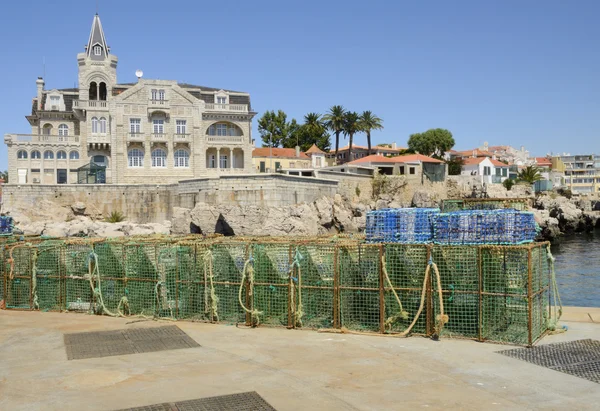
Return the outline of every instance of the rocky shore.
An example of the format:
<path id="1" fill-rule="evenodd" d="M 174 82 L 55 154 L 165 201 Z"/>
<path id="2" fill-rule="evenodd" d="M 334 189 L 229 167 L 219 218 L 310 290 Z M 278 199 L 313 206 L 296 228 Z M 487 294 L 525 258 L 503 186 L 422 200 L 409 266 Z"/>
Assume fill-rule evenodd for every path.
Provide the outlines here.
<path id="1" fill-rule="evenodd" d="M 424 185 L 411 185 L 402 177 L 388 178 L 377 187 L 373 186 L 375 195 L 346 197 L 338 194 L 333 197 L 322 197 L 312 202 L 281 207 L 244 206 L 232 204 L 211 205 L 201 202 L 192 209 L 174 207 L 171 221 L 140 224 L 133 221 L 107 222 L 106 217 L 96 212 L 93 204 L 76 203 L 68 207 L 62 207 L 48 200 L 33 209 L 24 207 L 10 210 L 18 228 L 26 235 L 42 235 L 50 237 L 88 236 L 93 237 L 116 237 L 133 235 L 172 234 L 187 234 L 192 233 L 255 236 L 285 236 L 289 235 L 306 236 L 341 233 L 359 233 L 365 230 L 367 211 L 385 208 L 414 207 L 437 207 L 442 199 L 468 197 L 471 193 L 468 185 L 461 186 L 451 179 L 443 183 L 431 183 Z M 519 184 L 509 191 L 500 185 L 495 185 L 488 188 L 488 196 L 496 198 L 528 198 L 541 230 L 539 240 L 553 240 L 564 233 L 589 231 L 600 225 L 600 203 L 580 198 L 567 198 L 553 192 L 535 197 L 529 186 Z"/>

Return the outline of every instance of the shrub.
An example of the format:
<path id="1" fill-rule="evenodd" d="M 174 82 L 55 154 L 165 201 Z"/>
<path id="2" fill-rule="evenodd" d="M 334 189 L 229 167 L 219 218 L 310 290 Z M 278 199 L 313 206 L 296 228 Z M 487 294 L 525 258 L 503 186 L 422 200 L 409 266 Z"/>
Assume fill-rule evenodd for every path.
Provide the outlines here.
<path id="1" fill-rule="evenodd" d="M 355 190 L 355 193 L 357 197 L 360 197 L 361 191 L 359 186 L 358 185 L 357 183 Z"/>
<path id="2" fill-rule="evenodd" d="M 373 198 L 377 199 L 380 195 L 386 193 L 389 188 L 390 182 L 386 175 L 381 174 L 377 173 L 374 177 L 372 181 L 372 192 Z"/>
<path id="3" fill-rule="evenodd" d="M 513 186 L 514 186 L 515 182 L 514 180 L 509 178 L 509 179 L 504 180 L 502 184 L 509 192 Z"/>
<path id="4" fill-rule="evenodd" d="M 557 191 L 558 194 L 562 196 L 568 198 L 566 199 L 571 199 L 573 195 L 572 191 L 570 189 L 566 188 L 559 188 Z"/>
<path id="5" fill-rule="evenodd" d="M 111 223 L 116 223 L 124 221 L 126 217 L 125 216 L 122 212 L 118 211 L 113 211 L 106 217 L 105 221 Z"/>

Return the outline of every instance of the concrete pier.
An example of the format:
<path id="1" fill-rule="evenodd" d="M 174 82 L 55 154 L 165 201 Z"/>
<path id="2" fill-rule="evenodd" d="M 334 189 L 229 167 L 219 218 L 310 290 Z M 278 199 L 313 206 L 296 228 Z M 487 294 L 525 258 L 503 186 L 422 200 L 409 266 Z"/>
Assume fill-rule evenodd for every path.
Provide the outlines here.
<path id="1" fill-rule="evenodd" d="M 445 339 L 436 341 L 421 337 L 399 338 L 321 333 L 310 331 L 267 328 L 249 329 L 232 326 L 182 322 L 175 323 L 202 347 L 152 353 L 68 361 L 63 341 L 63 333 L 161 326 L 170 323 L 74 314 L 13 311 L 0 311 L 0 410 L 109 410 L 251 391 L 256 391 L 277 410 L 293 410 L 488 409 L 596 409 L 600 401 L 600 386 L 592 382 L 495 353 L 511 347 L 464 340 Z M 569 332 L 545 337 L 540 344 L 589 338 L 600 340 L 600 308 L 565 308 L 564 317 Z"/>

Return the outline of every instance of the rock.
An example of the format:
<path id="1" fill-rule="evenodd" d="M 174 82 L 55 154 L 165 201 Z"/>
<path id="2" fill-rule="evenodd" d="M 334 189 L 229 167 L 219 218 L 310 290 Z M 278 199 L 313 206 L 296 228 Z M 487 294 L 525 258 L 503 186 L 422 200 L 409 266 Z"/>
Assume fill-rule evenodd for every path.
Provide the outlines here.
<path id="1" fill-rule="evenodd" d="M 414 207 L 423 207 L 427 208 L 438 207 L 438 202 L 434 194 L 428 191 L 423 190 L 419 190 L 414 193 L 411 204 Z"/>
<path id="2" fill-rule="evenodd" d="M 25 235 L 37 236 L 41 235 L 45 228 L 45 224 L 40 222 L 35 222 L 37 223 L 24 224 L 20 224 L 18 227 L 23 233 Z"/>
<path id="3" fill-rule="evenodd" d="M 205 203 L 198 203 L 190 212 L 190 216 L 191 222 L 200 232 L 204 234 L 215 233 L 215 231 L 217 224 L 220 219 L 220 212 L 216 210 L 216 208 L 209 205 Z M 223 208 L 230 207 L 228 206 L 223 206 Z"/>
<path id="4" fill-rule="evenodd" d="M 41 235 L 43 235 L 54 238 L 61 238 L 66 237 L 68 233 L 67 224 L 65 223 L 58 223 L 52 222 L 54 223 L 47 223 Z"/>
<path id="5" fill-rule="evenodd" d="M 173 209 L 173 215 L 171 223 L 171 230 L 173 234 L 189 234 L 193 231 L 192 227 L 191 210 L 187 208 L 175 207 Z"/>
<path id="6" fill-rule="evenodd" d="M 376 210 L 380 210 L 383 209 L 388 208 L 388 206 L 389 202 L 385 200 L 381 199 L 379 200 L 377 200 L 375 207 Z"/>
<path id="7" fill-rule="evenodd" d="M 357 232 L 358 230 L 356 225 L 353 221 L 352 216 L 353 218 L 352 212 L 344 207 L 334 206 L 334 218 L 335 224 L 339 232 Z"/>
<path id="8" fill-rule="evenodd" d="M 317 199 L 313 204 L 318 220 L 318 224 L 327 228 L 330 228 L 333 222 L 333 205 L 330 199 L 326 197 L 322 197 Z"/>
<path id="9" fill-rule="evenodd" d="M 84 215 L 86 210 L 86 205 L 82 202 L 77 202 L 71 205 L 71 209 L 75 215 Z"/>
<path id="10" fill-rule="evenodd" d="M 84 222 L 80 221 L 73 221 L 69 226 L 67 229 L 66 235 L 70 237 L 73 236 L 87 236 L 89 232 L 88 225 L 90 225 Z"/>
<path id="11" fill-rule="evenodd" d="M 400 203 L 394 200 L 395 201 L 390 202 L 388 206 L 390 208 L 403 208 L 403 205 Z"/>

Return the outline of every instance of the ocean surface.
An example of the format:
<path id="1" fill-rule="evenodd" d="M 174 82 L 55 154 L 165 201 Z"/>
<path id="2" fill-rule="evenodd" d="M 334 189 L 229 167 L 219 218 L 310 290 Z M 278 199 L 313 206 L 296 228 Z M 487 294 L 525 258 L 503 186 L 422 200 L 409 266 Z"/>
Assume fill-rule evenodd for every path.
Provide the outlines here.
<path id="1" fill-rule="evenodd" d="M 552 246 L 552 252 L 556 259 L 555 269 L 558 286 L 563 305 L 568 306 L 600 307 L 600 230 L 596 230 L 593 234 L 579 234 L 562 237 L 559 243 Z"/>

